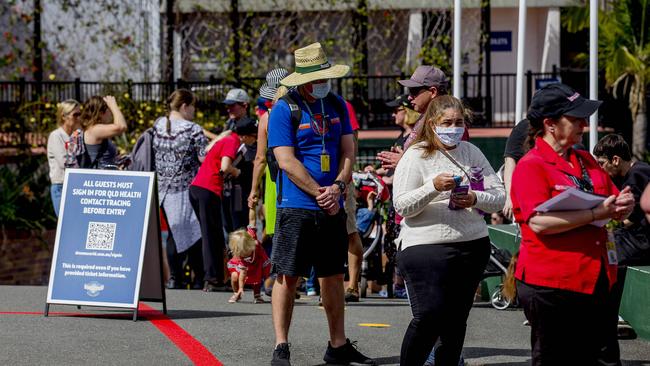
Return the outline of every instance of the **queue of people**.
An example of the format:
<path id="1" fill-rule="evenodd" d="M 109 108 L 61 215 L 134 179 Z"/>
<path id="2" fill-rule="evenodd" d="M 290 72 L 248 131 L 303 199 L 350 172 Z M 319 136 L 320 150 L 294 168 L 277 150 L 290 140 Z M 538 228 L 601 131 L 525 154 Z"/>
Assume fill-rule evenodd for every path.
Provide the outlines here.
<path id="1" fill-rule="evenodd" d="M 414 314 L 401 343 L 401 365 L 463 365 L 462 352 L 469 312 L 490 253 L 486 214 L 495 225 L 511 218 L 521 227 L 522 241 L 514 271 L 518 296 L 530 326 L 533 365 L 620 364 L 616 330 L 625 265 L 650 262 L 648 219 L 642 205 L 650 206 L 649 165 L 632 161 L 627 144 L 618 136 L 606 136 L 591 154 L 574 148 L 581 140 L 587 118 L 597 110 L 601 102 L 588 100 L 564 84 L 549 85 L 534 94 L 525 124 L 519 124 L 508 142 L 504 178 L 499 177 L 478 147 L 467 141 L 471 113 L 458 98 L 447 95 L 449 80 L 439 68 L 424 65 L 417 68 L 410 79 L 398 81 L 409 92 L 388 103 L 402 132 L 391 149 L 377 154 L 379 166 L 365 169 L 381 177 L 392 198 L 385 230 L 385 246 L 396 252 L 397 270 L 394 287 L 403 289 Z M 356 209 L 352 173 L 356 158 L 355 117 L 350 104 L 331 91 L 331 80 L 347 75 L 349 66 L 331 64 L 319 42 L 295 51 L 295 72 L 280 68 L 269 71 L 259 92 L 254 115 L 249 117 L 250 98 L 244 89 L 231 89 L 224 100 L 230 116 L 223 131 L 206 131 L 194 122 L 196 96 L 186 88 L 174 91 L 167 100 L 168 113 L 158 118 L 145 135 L 151 139 L 152 168 L 157 173 L 160 208 L 169 227 L 166 250 L 169 273 L 167 288 L 197 288 L 206 291 L 233 291 L 230 304 L 244 300 L 244 286 L 252 286 L 254 303 L 264 304 L 263 293 L 271 296 L 275 342 L 270 365 L 290 365 L 289 331 L 297 288 L 304 277 L 318 284 L 330 334 L 323 358 L 327 363 L 376 365 L 376 361 L 361 353 L 345 333 L 344 303 L 359 300 L 358 282 L 363 250 L 355 221 Z M 93 96 L 83 106 L 72 99 L 59 104 L 57 111 L 58 128 L 49 135 L 48 144 L 52 199 L 57 215 L 65 167 L 112 169 L 120 162 L 111 139 L 127 130 L 127 123 L 114 98 Z M 608 197 L 598 206 L 587 210 L 539 212 L 536 207 L 570 187 Z M 608 219 L 620 224 L 609 231 L 593 223 Z M 364 204 L 374 209 L 376 193 L 364 196 Z M 184 283 L 185 263 L 192 269 L 191 283 Z M 345 288 L 346 262 L 350 280 Z"/>

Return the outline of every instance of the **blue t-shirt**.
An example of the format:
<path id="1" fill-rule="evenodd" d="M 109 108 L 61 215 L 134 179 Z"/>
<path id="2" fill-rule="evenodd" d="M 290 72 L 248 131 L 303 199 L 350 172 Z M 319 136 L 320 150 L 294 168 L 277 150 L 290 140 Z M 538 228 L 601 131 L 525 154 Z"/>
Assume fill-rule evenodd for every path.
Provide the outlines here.
<path id="1" fill-rule="evenodd" d="M 289 105 L 283 100 L 279 100 L 273 107 L 270 115 L 268 129 L 268 144 L 269 148 L 280 146 L 293 146 L 296 158 L 303 164 L 310 175 L 321 186 L 331 186 L 338 176 L 341 144 L 341 136 L 352 134 L 352 130 L 346 108 L 343 99 L 337 96 L 341 106 L 328 105 L 327 98 L 323 99 L 324 117 L 320 99 L 307 105 L 298 94 L 292 92 L 291 97 L 299 106 L 302 112 L 301 121 L 297 130 L 293 127 Z M 303 191 L 290 180 L 286 174 L 282 174 L 282 192 L 280 192 L 280 184 L 277 185 L 278 196 L 282 194 L 282 200 L 277 204 L 277 208 L 299 208 L 313 210 L 320 210 L 314 197 Z M 321 172 L 321 153 L 323 149 L 323 124 L 324 126 L 324 145 L 330 160 L 330 172 Z M 338 115 L 337 110 L 341 110 L 344 115 Z M 310 114 L 310 110 L 314 114 L 313 119 Z"/>

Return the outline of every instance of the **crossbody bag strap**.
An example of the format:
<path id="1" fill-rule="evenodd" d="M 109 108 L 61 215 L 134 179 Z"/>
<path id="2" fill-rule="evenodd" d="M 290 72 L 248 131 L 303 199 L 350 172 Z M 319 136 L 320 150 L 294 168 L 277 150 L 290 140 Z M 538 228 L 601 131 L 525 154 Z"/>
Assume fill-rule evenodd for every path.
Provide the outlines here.
<path id="1" fill-rule="evenodd" d="M 445 156 L 455 165 L 463 172 L 470 182 L 472 181 L 472 178 L 471 177 L 463 167 L 446 151 L 442 149 L 437 150 L 439 151 Z"/>

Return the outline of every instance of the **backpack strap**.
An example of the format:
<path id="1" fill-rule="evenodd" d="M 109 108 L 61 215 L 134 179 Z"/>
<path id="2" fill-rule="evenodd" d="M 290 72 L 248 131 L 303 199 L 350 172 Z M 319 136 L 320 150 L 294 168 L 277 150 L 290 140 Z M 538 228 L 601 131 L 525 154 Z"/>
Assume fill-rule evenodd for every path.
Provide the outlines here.
<path id="1" fill-rule="evenodd" d="M 291 93 L 287 93 L 287 94 L 280 98 L 280 99 L 285 101 L 288 105 L 291 113 L 292 131 L 293 134 L 296 134 L 302 118 L 302 111 L 298 103 L 291 97 Z M 279 205 L 282 201 L 283 184 L 282 181 L 282 170 L 278 168 L 278 173 L 276 181 L 278 188 L 277 202 Z"/>

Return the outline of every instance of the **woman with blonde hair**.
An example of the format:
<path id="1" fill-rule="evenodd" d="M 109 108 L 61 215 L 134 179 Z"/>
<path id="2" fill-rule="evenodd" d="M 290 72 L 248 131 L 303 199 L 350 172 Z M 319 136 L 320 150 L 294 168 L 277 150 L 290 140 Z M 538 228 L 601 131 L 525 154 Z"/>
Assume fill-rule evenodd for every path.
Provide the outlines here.
<path id="1" fill-rule="evenodd" d="M 127 131 L 127 125 L 124 117 L 113 96 L 92 96 L 84 103 L 81 115 L 81 125 L 84 131 L 83 136 L 84 147 L 80 164 L 82 168 L 95 168 L 100 169 L 111 168 L 115 168 L 115 159 L 117 155 L 117 149 L 110 139 Z"/>
<path id="2" fill-rule="evenodd" d="M 80 123 L 79 118 L 81 114 L 80 103 L 72 99 L 61 102 L 57 104 L 56 117 L 58 128 L 51 132 L 48 138 L 47 147 L 47 155 L 50 173 L 51 187 L 50 192 L 53 205 L 56 216 L 58 216 L 64 178 L 64 169 L 76 161 L 76 157 L 71 153 L 70 140 L 74 132 L 80 128 Z"/>
<path id="3" fill-rule="evenodd" d="M 398 268 L 405 281 L 413 315 L 402 344 L 400 365 L 423 365 L 439 337 L 440 344 L 435 351 L 436 364 L 457 365 L 462 351 L 466 329 L 466 321 L 473 302 L 475 292 L 489 258 L 490 244 L 486 223 L 480 211 L 491 213 L 501 210 L 505 201 L 505 192 L 502 184 L 482 152 L 469 142 L 461 141 L 469 114 L 458 98 L 444 95 L 431 100 L 426 111 L 422 130 L 414 144 L 407 149 L 396 168 L 393 190 L 395 210 L 403 217 L 401 232 L 397 240 L 400 248 L 397 258 Z M 482 168 L 484 179 L 484 191 L 471 191 L 468 172 L 475 167 Z"/>
<path id="4" fill-rule="evenodd" d="M 285 69 L 279 68 L 270 71 L 266 77 L 266 81 L 259 90 L 261 97 L 269 100 L 271 105 L 267 112 L 261 115 L 259 119 L 257 138 L 257 150 L 254 163 L 252 183 L 252 187 L 248 199 L 248 205 L 250 209 L 255 209 L 260 196 L 261 178 L 265 176 L 264 193 L 264 216 L 266 221 L 265 228 L 266 235 L 272 235 L 275 229 L 276 207 L 276 188 L 274 178 L 270 176 L 278 171 L 267 169 L 268 121 L 272 107 L 280 98 L 288 93 L 288 89 L 284 86 L 280 85 L 280 81 L 290 73 Z"/>
<path id="5" fill-rule="evenodd" d="M 155 164 L 158 181 L 159 201 L 170 228 L 166 249 L 170 267 L 170 278 L 167 284 L 167 288 L 181 288 L 185 285 L 181 280 L 183 276 L 182 263 L 187 255 L 190 266 L 194 272 L 193 288 L 201 289 L 205 278 L 204 261 L 206 243 L 201 243 L 201 227 L 190 200 L 189 187 L 206 155 L 207 140 L 201 127 L 194 122 L 196 98 L 192 92 L 186 89 L 178 89 L 167 98 L 168 114 L 157 119 L 153 127 L 153 147 L 155 158 Z M 212 228 L 220 232 L 221 228 Z"/>

